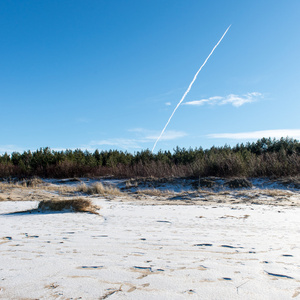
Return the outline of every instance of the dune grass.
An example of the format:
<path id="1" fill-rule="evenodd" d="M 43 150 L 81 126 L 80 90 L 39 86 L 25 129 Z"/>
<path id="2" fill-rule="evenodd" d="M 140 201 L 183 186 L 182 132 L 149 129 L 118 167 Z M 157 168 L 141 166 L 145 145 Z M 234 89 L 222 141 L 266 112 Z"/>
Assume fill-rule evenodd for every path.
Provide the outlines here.
<path id="1" fill-rule="evenodd" d="M 21 188 L 19 189 L 28 188 L 36 188 L 41 187 L 44 182 L 40 178 L 34 177 L 35 178 L 28 179 L 24 179 L 20 181 L 13 181 L 15 182 L 6 181 L 0 182 L 0 190 L 6 190 L 16 188 Z"/>
<path id="2" fill-rule="evenodd" d="M 171 194 L 172 193 L 168 190 L 161 190 L 153 188 L 154 189 L 141 189 L 140 191 L 140 189 L 135 192 L 135 193 L 140 195 L 157 196 L 167 196 Z"/>
<path id="3" fill-rule="evenodd" d="M 94 194 L 103 195 L 111 195 L 118 196 L 122 195 L 122 192 L 117 188 L 110 185 L 106 186 L 99 182 L 98 182 L 96 183 L 95 183 L 90 186 L 88 186 L 85 184 L 84 183 L 78 186 L 77 191 L 80 192 L 91 195 L 96 195 Z"/>
<path id="4" fill-rule="evenodd" d="M 62 199 L 44 200 L 39 203 L 37 210 L 40 211 L 62 211 L 83 212 L 90 212 L 88 213 L 98 214 L 97 211 L 100 208 L 92 204 L 91 200 L 82 198 L 75 198 L 73 199 Z"/>
<path id="5" fill-rule="evenodd" d="M 259 192 L 263 195 L 265 195 L 271 197 L 278 197 L 291 196 L 293 193 L 291 191 L 287 190 L 269 189 L 265 189 L 267 190 L 263 190 Z"/>
<path id="6" fill-rule="evenodd" d="M 27 180 L 25 179 L 22 181 L 18 183 L 24 187 L 36 187 L 42 184 L 43 183 L 43 179 L 42 181 L 41 179 L 37 177 L 33 177 L 33 178 Z"/>

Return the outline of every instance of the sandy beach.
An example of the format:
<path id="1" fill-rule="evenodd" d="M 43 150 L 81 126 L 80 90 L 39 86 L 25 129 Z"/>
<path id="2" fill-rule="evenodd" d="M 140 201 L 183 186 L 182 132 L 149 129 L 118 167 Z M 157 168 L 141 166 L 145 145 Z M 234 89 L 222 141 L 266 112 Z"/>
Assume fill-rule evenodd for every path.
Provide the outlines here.
<path id="1" fill-rule="evenodd" d="M 103 197 L 96 196 L 90 197 L 95 205 L 100 207 L 99 214 L 64 212 L 49 212 L 27 211 L 37 207 L 39 200 L 13 201 L 5 199 L 0 202 L 0 299 L 273 299 L 298 299 L 300 295 L 300 219 L 299 194 L 293 193 L 292 200 L 281 205 L 254 204 L 250 202 L 233 204 L 232 201 L 191 203 L 186 201 L 166 203 L 157 196 L 149 196 L 145 195 L 141 198 Z M 30 190 L 23 189 L 24 195 Z"/>

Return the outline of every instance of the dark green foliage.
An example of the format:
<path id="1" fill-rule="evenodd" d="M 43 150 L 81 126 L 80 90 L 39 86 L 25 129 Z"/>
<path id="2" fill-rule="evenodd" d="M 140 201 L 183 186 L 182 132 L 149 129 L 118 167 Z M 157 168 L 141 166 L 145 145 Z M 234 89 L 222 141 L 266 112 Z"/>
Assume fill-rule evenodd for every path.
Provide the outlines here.
<path id="1" fill-rule="evenodd" d="M 93 153 L 78 149 L 74 150 L 54 151 L 47 147 L 38 149 L 34 152 L 26 151 L 22 154 L 14 152 L 10 155 L 6 153 L 0 156 L 0 177 L 23 177 L 36 176 L 54 178 L 105 176 L 126 177 L 177 177 L 196 177 L 211 176 L 226 177 L 243 176 L 252 177 L 273 176 L 277 177 L 288 176 L 295 176 L 300 174 L 300 145 L 299 141 L 287 138 L 281 138 L 280 140 L 263 138 L 254 143 L 239 144 L 232 148 L 226 145 L 222 147 L 212 147 L 206 150 L 201 148 L 189 149 L 176 147 L 173 152 L 167 151 L 154 154 L 149 150 L 144 150 L 133 154 L 116 150 L 102 151 L 97 150 Z"/>

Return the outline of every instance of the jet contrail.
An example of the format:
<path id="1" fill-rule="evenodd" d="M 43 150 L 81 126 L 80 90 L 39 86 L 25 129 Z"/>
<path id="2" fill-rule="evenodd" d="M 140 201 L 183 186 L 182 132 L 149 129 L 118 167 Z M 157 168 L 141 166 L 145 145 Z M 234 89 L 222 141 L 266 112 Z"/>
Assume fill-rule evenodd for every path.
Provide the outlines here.
<path id="1" fill-rule="evenodd" d="M 169 123 L 171 120 L 174 114 L 189 92 L 198 75 L 201 70 L 205 65 L 212 54 L 224 37 L 231 26 L 231 24 L 226 30 L 218 42 L 214 47 L 206 59 L 197 72 L 194 77 L 188 88 L 179 102 L 172 113 L 166 124 L 161 133 L 157 139 L 152 149 L 152 154 L 154 150 L 156 146 L 156 145 L 160 139 Z"/>

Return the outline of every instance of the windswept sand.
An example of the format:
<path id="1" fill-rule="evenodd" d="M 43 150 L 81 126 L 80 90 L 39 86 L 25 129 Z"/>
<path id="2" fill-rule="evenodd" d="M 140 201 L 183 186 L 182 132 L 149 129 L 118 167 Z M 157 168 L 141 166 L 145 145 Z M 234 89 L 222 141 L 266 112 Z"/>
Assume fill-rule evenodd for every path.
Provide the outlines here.
<path id="1" fill-rule="evenodd" d="M 39 201 L 0 201 L 0 299 L 7 299 L 260 299 L 300 299 L 300 217 L 299 196 L 294 195 L 288 205 L 256 205 L 254 201 L 265 201 L 255 196 L 251 201 L 235 204 L 222 198 L 216 201 L 211 198 L 207 201 L 191 202 L 186 198 L 179 200 L 155 196 L 144 196 L 135 193 L 132 197 L 106 199 L 95 196 L 90 197 L 95 205 L 100 206 L 100 216 L 95 214 L 66 212 L 56 213 L 13 213 L 19 211 L 37 208 Z M 165 205 L 169 200 L 174 205 Z"/>

